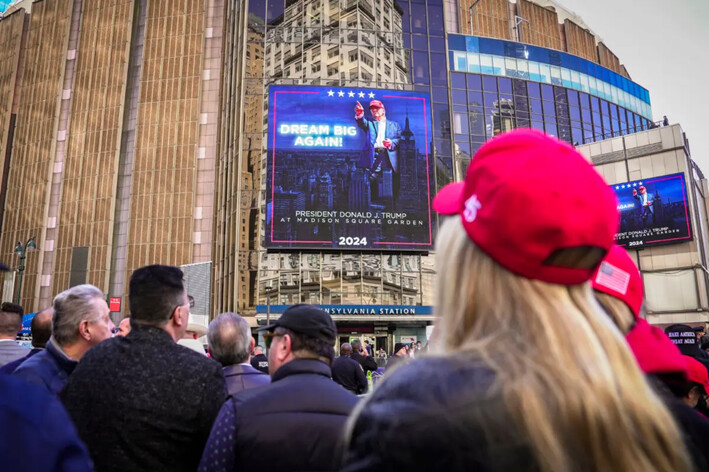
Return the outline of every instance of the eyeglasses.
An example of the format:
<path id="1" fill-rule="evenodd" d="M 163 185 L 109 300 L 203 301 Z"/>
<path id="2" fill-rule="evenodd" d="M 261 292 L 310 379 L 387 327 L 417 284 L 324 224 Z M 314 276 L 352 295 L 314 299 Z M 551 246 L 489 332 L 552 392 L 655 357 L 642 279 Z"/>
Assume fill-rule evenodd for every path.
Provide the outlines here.
<path id="1" fill-rule="evenodd" d="M 270 349 L 273 339 L 277 337 L 283 336 L 283 334 L 276 334 L 273 332 L 268 332 L 263 334 L 265 343 L 267 349 Z"/>
<path id="2" fill-rule="evenodd" d="M 177 305 L 171 310 L 169 319 L 172 319 L 174 315 L 175 310 L 182 307 L 189 306 L 189 303 L 185 303 Z M 189 307 L 188 310 L 189 312 Z"/>

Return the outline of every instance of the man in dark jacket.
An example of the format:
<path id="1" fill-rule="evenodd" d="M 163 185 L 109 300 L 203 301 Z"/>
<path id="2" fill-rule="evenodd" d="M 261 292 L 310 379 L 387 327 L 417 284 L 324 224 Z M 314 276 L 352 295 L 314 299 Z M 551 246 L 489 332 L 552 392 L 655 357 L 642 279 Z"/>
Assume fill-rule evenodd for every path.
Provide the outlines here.
<path id="1" fill-rule="evenodd" d="M 371 371 L 375 371 L 378 367 L 376 361 L 371 357 L 367 355 L 367 351 L 363 348 L 360 340 L 356 339 L 351 342 L 353 352 L 351 358 L 355 360 L 360 363 L 363 368 L 365 372 Z"/>
<path id="2" fill-rule="evenodd" d="M 251 334 L 249 323 L 239 315 L 232 313 L 222 313 L 210 323 L 207 333 L 210 355 L 223 366 L 223 372 L 225 377 L 228 395 L 231 396 L 246 389 L 258 387 L 269 384 L 271 380 L 269 376 L 257 370 L 249 363 L 250 353 L 255 343 L 254 339 Z"/>
<path id="3" fill-rule="evenodd" d="M 200 464 L 199 471 L 266 470 L 271 472 L 316 470 L 321 471 L 338 470 L 340 457 L 338 447 L 347 417 L 357 402 L 357 397 L 332 381 L 330 367 L 334 354 L 336 327 L 329 314 L 311 305 L 294 305 L 286 310 L 276 322 L 263 328 L 269 349 L 269 364 L 273 384 L 261 388 L 246 390 L 228 400 L 222 408 L 215 423 Z"/>
<path id="4" fill-rule="evenodd" d="M 92 471 L 93 467 L 86 447 L 79 438 L 75 428 L 64 408 L 56 396 L 39 387 L 27 383 L 15 377 L 7 375 L 0 375 L 0 460 L 0 470 L 17 471 L 24 470 L 38 472 L 69 471 L 84 472 Z"/>
<path id="5" fill-rule="evenodd" d="M 391 372 L 392 369 L 398 364 L 402 363 L 406 363 L 409 359 L 408 354 L 406 349 L 407 345 L 403 343 L 396 343 L 393 351 L 391 356 L 390 356 L 386 366 L 387 371 Z"/>
<path id="6" fill-rule="evenodd" d="M 190 307 L 183 283 L 183 272 L 177 267 L 154 265 L 137 269 L 131 276 L 129 288 L 132 331 L 125 337 L 115 337 L 94 347 L 84 356 L 67 383 L 61 397 L 81 437 L 88 447 L 97 471 L 194 471 L 197 467 L 212 424 L 226 396 L 226 390 L 221 366 L 215 361 L 177 344 L 177 340 L 182 338 L 188 325 Z"/>
<path id="7" fill-rule="evenodd" d="M 266 374 L 270 373 L 269 372 L 268 367 L 268 359 L 263 352 L 263 347 L 259 345 L 254 346 L 253 354 L 254 354 L 251 358 L 251 365 L 256 369 Z"/>
<path id="8" fill-rule="evenodd" d="M 366 392 L 368 388 L 367 379 L 361 365 L 350 357 L 352 353 L 352 346 L 348 343 L 342 343 L 340 351 L 340 356 L 333 363 L 332 370 L 333 380 L 348 390 L 355 394 L 361 394 Z"/>

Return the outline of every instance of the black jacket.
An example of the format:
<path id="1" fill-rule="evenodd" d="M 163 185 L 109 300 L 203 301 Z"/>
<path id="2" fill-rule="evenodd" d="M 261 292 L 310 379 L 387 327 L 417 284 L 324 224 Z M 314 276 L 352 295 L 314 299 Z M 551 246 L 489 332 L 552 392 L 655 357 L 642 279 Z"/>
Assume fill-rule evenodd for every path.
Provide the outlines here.
<path id="1" fill-rule="evenodd" d="M 375 371 L 378 367 L 378 366 L 374 358 L 357 353 L 353 353 L 350 357 L 360 363 L 363 368 L 365 372 L 370 371 Z"/>
<path id="2" fill-rule="evenodd" d="M 692 458 L 695 471 L 704 471 L 709 470 L 709 420 L 703 416 L 696 410 L 687 405 L 673 395 L 658 377 L 650 375 L 648 379 L 675 420 L 683 436 L 685 445 Z"/>
<path id="3" fill-rule="evenodd" d="M 167 332 L 155 327 L 147 327 L 135 323 L 127 337 L 116 337 L 102 342 L 87 352 L 71 376 L 60 396 L 90 452 L 97 471 L 192 471 L 196 470 L 213 422 L 226 396 L 225 382 L 221 366 L 215 361 L 177 344 Z"/>
<path id="4" fill-rule="evenodd" d="M 482 364 L 463 358 L 451 357 L 447 358 L 422 358 L 397 366 L 396 370 L 379 382 L 357 418 L 346 453 L 343 471 L 396 471 L 401 470 L 463 472 L 472 471 L 538 471 L 530 446 L 521 438 L 494 382 L 495 374 Z"/>
<path id="5" fill-rule="evenodd" d="M 237 364 L 223 368 L 227 389 L 227 393 L 230 397 L 244 390 L 270 384 L 270 377 L 249 365 L 243 364 Z"/>
<path id="6" fill-rule="evenodd" d="M 199 471 L 267 471 L 272 472 L 323 471 L 338 470 L 340 459 L 338 448 L 345 423 L 358 398 L 332 381 L 330 368 L 320 360 L 296 359 L 281 366 L 274 374 L 270 385 L 244 391 L 228 400 L 220 412 L 206 446 Z"/>
<path id="7" fill-rule="evenodd" d="M 353 360 L 350 356 L 343 355 L 334 360 L 332 367 L 332 376 L 334 381 L 353 393 L 358 394 L 365 393 L 368 388 L 367 378 L 362 367 L 357 361 Z"/>
<path id="8" fill-rule="evenodd" d="M 266 374 L 269 374 L 268 365 L 268 357 L 264 354 L 259 354 L 251 357 L 251 365 L 256 369 Z"/>

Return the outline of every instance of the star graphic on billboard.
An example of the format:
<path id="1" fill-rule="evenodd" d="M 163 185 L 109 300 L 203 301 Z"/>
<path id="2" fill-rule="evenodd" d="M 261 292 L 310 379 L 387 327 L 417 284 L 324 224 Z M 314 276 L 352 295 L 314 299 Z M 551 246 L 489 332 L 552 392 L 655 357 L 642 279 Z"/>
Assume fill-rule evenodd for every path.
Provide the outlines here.
<path id="1" fill-rule="evenodd" d="M 334 91 L 330 90 L 327 92 L 329 97 L 335 96 L 334 95 Z"/>
<path id="2" fill-rule="evenodd" d="M 338 91 L 338 97 L 344 97 L 344 92 L 342 91 Z"/>
<path id="3" fill-rule="evenodd" d="M 360 91 L 358 94 L 359 98 L 363 98 L 365 97 L 365 93 Z"/>
<path id="4" fill-rule="evenodd" d="M 355 93 L 351 91 L 348 93 L 348 97 L 351 98 L 353 98 L 355 95 Z"/>
<path id="5" fill-rule="evenodd" d="M 375 96 L 375 94 L 371 92 L 368 94 L 369 99 L 370 98 L 374 98 Z"/>

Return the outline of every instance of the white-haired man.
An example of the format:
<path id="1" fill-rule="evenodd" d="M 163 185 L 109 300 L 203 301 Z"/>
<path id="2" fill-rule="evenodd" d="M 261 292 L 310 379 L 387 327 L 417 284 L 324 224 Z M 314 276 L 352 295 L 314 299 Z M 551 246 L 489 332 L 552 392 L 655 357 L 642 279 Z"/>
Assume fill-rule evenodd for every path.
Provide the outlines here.
<path id="1" fill-rule="evenodd" d="M 105 296 L 101 290 L 92 285 L 85 284 L 70 288 L 56 296 L 53 302 L 54 314 L 52 320 L 52 335 L 45 350 L 26 360 L 15 370 L 13 374 L 29 382 L 43 387 L 56 394 L 62 389 L 79 361 L 90 348 L 102 341 L 111 337 L 114 326 L 110 318 Z"/>
<path id="2" fill-rule="evenodd" d="M 210 355 L 222 365 L 225 378 L 228 395 L 231 396 L 244 390 L 270 384 L 270 377 L 254 368 L 250 363 L 250 354 L 255 344 L 248 322 L 236 314 L 227 312 L 221 314 L 210 323 L 207 334 Z"/>

